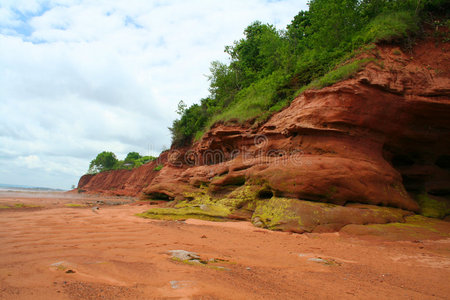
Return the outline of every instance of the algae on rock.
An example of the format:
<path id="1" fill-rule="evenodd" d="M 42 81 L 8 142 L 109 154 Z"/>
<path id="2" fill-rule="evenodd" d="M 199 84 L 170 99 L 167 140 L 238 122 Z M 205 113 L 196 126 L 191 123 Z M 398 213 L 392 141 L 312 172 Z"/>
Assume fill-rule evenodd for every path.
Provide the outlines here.
<path id="1" fill-rule="evenodd" d="M 257 193 L 254 186 L 244 185 L 228 193 L 230 194 L 220 197 L 216 197 L 212 196 L 208 188 L 203 186 L 196 192 L 188 192 L 184 193 L 184 200 L 177 203 L 171 208 L 154 208 L 138 215 L 147 218 L 173 220 L 180 220 L 192 218 L 215 221 L 222 221 L 229 216 L 232 212 L 241 208 L 245 205 L 255 200 Z"/>
<path id="2" fill-rule="evenodd" d="M 432 197 L 428 193 L 423 193 L 419 195 L 418 194 L 417 199 L 418 203 L 421 209 L 421 215 L 428 217 L 443 219 L 446 216 L 450 214 L 450 201 L 440 201 Z"/>
<path id="3" fill-rule="evenodd" d="M 270 186 L 264 183 L 258 184 L 248 181 L 245 185 L 234 187 L 230 190 L 225 186 L 223 190 L 217 189 L 212 190 L 207 186 L 201 186 L 194 192 L 185 192 L 181 200 L 176 200 L 171 208 L 153 208 L 139 215 L 145 218 L 173 220 L 183 220 L 191 218 L 213 221 L 222 221 L 233 218 L 239 212 L 245 211 L 245 217 L 240 219 L 250 219 L 255 226 L 275 230 L 280 230 L 300 233 L 307 232 L 330 232 L 337 231 L 349 224 L 383 224 L 393 222 L 404 222 L 404 217 L 413 213 L 399 209 L 360 204 L 350 204 L 346 206 L 288 198 L 276 197 Z M 335 192 L 335 187 L 330 190 Z"/>
<path id="4" fill-rule="evenodd" d="M 164 220 L 184 220 L 193 218 L 194 219 L 199 219 L 211 221 L 223 221 L 227 217 L 229 213 L 218 208 L 212 207 L 208 210 L 206 210 L 196 207 L 186 207 L 182 208 L 153 208 L 146 211 L 142 213 L 137 215 L 144 218 Z"/>

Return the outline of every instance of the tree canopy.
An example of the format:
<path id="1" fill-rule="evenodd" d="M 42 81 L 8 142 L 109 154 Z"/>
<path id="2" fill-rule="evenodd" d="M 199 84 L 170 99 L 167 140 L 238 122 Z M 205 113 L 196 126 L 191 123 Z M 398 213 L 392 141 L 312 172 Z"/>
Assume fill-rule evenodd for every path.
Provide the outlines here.
<path id="1" fill-rule="evenodd" d="M 102 151 L 104 152 L 99 153 L 94 160 L 92 160 L 89 166 L 89 173 L 96 173 L 105 171 L 110 170 L 112 170 L 116 164 L 117 164 L 118 160 L 115 154 L 112 152 Z"/>
<path id="2" fill-rule="evenodd" d="M 129 152 L 126 157 L 124 161 L 127 162 L 132 162 L 141 158 L 141 155 L 139 153 L 135 152 Z"/>
<path id="3" fill-rule="evenodd" d="M 89 166 L 88 173 L 93 174 L 110 170 L 125 169 L 131 169 L 135 168 L 152 161 L 156 159 L 156 157 L 150 156 L 142 156 L 137 152 L 129 152 L 124 160 L 118 160 L 116 156 L 113 152 L 103 151 L 96 156 L 96 158 L 91 161 Z"/>

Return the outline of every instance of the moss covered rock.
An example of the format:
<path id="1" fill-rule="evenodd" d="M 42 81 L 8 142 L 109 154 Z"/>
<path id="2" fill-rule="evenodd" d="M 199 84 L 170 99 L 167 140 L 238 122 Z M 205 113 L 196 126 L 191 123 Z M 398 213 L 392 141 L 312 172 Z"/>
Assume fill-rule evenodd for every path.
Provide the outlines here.
<path id="1" fill-rule="evenodd" d="M 417 201 L 421 209 L 420 214 L 426 217 L 438 218 L 442 219 L 449 215 L 450 215 L 450 203 L 447 199 L 443 199 L 439 197 L 431 196 L 426 193 L 424 193 L 417 196 Z"/>
<path id="2" fill-rule="evenodd" d="M 366 236 L 372 238 L 379 238 L 383 240 L 388 240 L 395 241 L 404 240 L 409 241 L 432 240 L 446 238 L 450 238 L 450 227 L 448 222 L 433 218 L 429 218 L 419 215 L 405 216 L 405 222 L 401 223 L 377 224 L 371 224 L 367 226 L 352 224 L 346 226 L 339 231 L 344 234 L 349 234 L 353 236 L 357 235 L 362 237 Z"/>
<path id="3" fill-rule="evenodd" d="M 143 213 L 137 215 L 144 218 L 163 220 L 178 220 L 195 219 L 199 219 L 211 221 L 224 221 L 230 212 L 215 206 L 211 207 L 194 207 L 172 208 L 155 208 L 148 210 Z"/>
<path id="4" fill-rule="evenodd" d="M 337 231 L 346 225 L 351 224 L 382 224 L 392 222 L 404 222 L 404 217 L 413 213 L 402 210 L 393 208 L 365 205 L 342 206 L 331 204 L 274 197 L 268 200 L 259 200 L 256 208 L 252 217 L 254 224 L 273 230 L 279 230 L 303 233 L 304 232 L 330 232 Z"/>
<path id="5" fill-rule="evenodd" d="M 383 224 L 393 222 L 404 222 L 404 217 L 413 213 L 399 209 L 363 204 L 352 204 L 344 206 L 334 204 L 301 200 L 290 198 L 276 197 L 270 186 L 264 182 L 259 182 L 259 184 L 249 183 L 236 187 L 230 190 L 224 189 L 211 189 L 210 186 L 202 185 L 194 192 L 185 192 L 181 200 L 174 201 L 171 208 L 153 208 L 139 215 L 146 218 L 173 220 L 181 220 L 192 218 L 215 221 L 222 221 L 228 219 L 251 220 L 255 226 L 270 229 L 302 233 L 307 232 L 334 232 L 349 224 Z"/>

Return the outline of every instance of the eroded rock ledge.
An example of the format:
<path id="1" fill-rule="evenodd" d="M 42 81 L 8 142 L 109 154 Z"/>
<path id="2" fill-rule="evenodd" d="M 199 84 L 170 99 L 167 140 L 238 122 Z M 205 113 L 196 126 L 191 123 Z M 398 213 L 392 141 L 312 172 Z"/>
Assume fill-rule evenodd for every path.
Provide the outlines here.
<path id="1" fill-rule="evenodd" d="M 352 78 L 323 89 L 306 91 L 293 101 L 289 107 L 274 115 L 260 127 L 228 124 L 217 124 L 198 142 L 192 146 L 163 153 L 158 162 L 146 165 L 132 171 L 114 171 L 93 176 L 85 175 L 80 179 L 79 188 L 87 191 L 131 195 L 146 198 L 173 200 L 174 208 L 149 212 L 150 216 L 175 214 L 195 217 L 250 219 L 258 226 L 295 232 L 335 231 L 348 224 L 359 224 L 401 222 L 412 212 L 420 212 L 427 216 L 445 218 L 450 212 L 450 43 L 442 44 L 429 40 L 420 43 L 407 53 L 395 46 L 379 46 L 363 56 L 374 58 L 366 67 Z M 164 163 L 162 170 L 154 172 L 154 166 Z"/>

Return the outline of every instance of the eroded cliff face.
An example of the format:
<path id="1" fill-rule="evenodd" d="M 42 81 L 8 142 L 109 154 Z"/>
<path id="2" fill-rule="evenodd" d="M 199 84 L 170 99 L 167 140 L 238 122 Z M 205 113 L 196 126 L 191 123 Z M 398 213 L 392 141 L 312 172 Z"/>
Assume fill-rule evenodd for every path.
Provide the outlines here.
<path id="1" fill-rule="evenodd" d="M 289 107 L 274 115 L 261 126 L 216 124 L 201 140 L 189 148 L 174 149 L 163 154 L 159 161 L 131 171 L 114 171 L 93 176 L 85 175 L 80 179 L 79 188 L 84 190 L 174 200 L 178 209 L 192 208 L 186 214 L 201 214 L 198 210 L 215 210 L 217 217 L 231 217 L 252 220 L 257 226 L 301 232 L 314 230 L 329 231 L 337 230 L 348 224 L 382 223 L 400 221 L 411 212 L 421 212 L 426 215 L 443 218 L 450 213 L 450 45 L 429 40 L 418 43 L 411 51 L 403 52 L 398 46 L 380 45 L 362 58 L 374 58 L 366 67 L 352 78 L 323 89 L 306 91 L 293 101 Z M 161 171 L 153 170 L 157 163 L 165 163 Z M 381 206 L 399 209 L 386 209 Z"/>
<path id="2" fill-rule="evenodd" d="M 139 195 L 143 189 L 147 187 L 158 174 L 154 169 L 160 164 L 163 164 L 167 162 L 167 152 L 163 152 L 157 160 L 146 164 L 138 168 L 131 170 L 118 170 L 102 172 L 94 175 L 90 174 L 87 174 L 81 177 L 78 184 L 78 190 L 81 192 L 95 193 L 108 195 L 123 196 L 131 196 L 135 197 Z"/>

